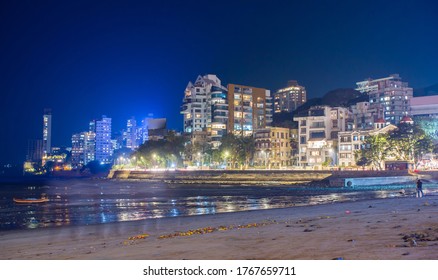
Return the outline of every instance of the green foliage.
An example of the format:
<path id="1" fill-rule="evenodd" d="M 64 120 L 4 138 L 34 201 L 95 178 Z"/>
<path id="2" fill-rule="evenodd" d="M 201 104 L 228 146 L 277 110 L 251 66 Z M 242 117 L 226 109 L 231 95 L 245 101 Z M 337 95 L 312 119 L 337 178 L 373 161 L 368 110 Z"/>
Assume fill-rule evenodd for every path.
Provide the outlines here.
<path id="1" fill-rule="evenodd" d="M 233 134 L 228 134 L 222 138 L 222 143 L 219 149 L 221 157 L 233 168 L 243 168 L 243 166 L 249 167 L 248 166 L 252 165 L 253 157 L 255 150 L 255 142 L 253 137 L 240 137 Z"/>
<path id="2" fill-rule="evenodd" d="M 144 168 L 148 168 L 155 167 L 165 168 L 172 167 L 172 165 L 178 166 L 182 166 L 182 157 L 184 150 L 184 144 L 186 141 L 184 137 L 180 136 L 170 133 L 164 140 L 152 141 L 148 141 L 143 144 L 135 151 L 133 155 L 136 159 L 136 164 Z"/>
<path id="3" fill-rule="evenodd" d="M 389 133 L 389 140 L 391 148 L 391 152 L 394 157 L 399 160 L 403 160 L 410 161 L 417 163 L 420 158 L 424 154 L 432 152 L 434 147 L 431 139 L 425 132 L 418 124 L 400 123 L 397 129 Z"/>
<path id="4" fill-rule="evenodd" d="M 387 157 L 389 153 L 390 149 L 390 145 L 388 139 L 388 134 L 378 134 L 376 135 L 371 135 L 366 138 L 363 143 L 365 147 L 361 152 L 363 153 L 357 157 L 360 159 L 364 157 L 363 161 L 368 162 L 375 168 L 378 170 L 382 170 L 384 161 Z"/>
<path id="5" fill-rule="evenodd" d="M 323 167 L 327 167 L 331 165 L 333 161 L 333 159 L 331 158 L 326 158 L 324 162 L 322 164 Z"/>

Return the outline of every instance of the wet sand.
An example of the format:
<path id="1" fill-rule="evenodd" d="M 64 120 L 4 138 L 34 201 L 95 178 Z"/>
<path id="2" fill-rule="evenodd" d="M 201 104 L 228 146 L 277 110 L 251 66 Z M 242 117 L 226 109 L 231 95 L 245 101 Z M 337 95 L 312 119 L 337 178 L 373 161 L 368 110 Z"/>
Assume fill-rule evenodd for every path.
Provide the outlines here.
<path id="1" fill-rule="evenodd" d="M 276 259 L 327 260 L 340 258 L 348 260 L 359 260 L 438 259 L 438 196 L 432 195 L 419 199 L 410 197 L 338 203 L 323 205 L 209 215 L 155 219 L 98 225 L 11 231 L 0 232 L 0 259 L 54 259 L 58 260 L 71 259 L 114 259 L 118 260 L 125 259 L 137 260 L 142 259 L 202 259 L 206 260 L 253 259 Z"/>

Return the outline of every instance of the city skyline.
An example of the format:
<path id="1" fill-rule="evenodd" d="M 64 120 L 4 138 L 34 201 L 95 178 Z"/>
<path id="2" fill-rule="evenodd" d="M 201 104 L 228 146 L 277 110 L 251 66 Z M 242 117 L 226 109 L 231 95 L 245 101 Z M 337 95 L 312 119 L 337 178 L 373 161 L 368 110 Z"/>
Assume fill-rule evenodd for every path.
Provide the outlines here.
<path id="1" fill-rule="evenodd" d="M 437 5 L 430 1 L 402 1 L 397 4 L 370 2 L 365 6 L 359 3 L 339 2 L 337 7 L 325 1 L 306 4 L 287 1 L 267 5 L 261 1 L 231 3 L 226 1 L 218 5 L 200 5 L 192 0 L 179 3 L 105 2 L 79 3 L 2 3 L 0 7 L 1 36 L 6 43 L 1 46 L 1 79 L 2 103 L 1 118 L 7 124 L 0 145 L 0 161 L 18 163 L 24 161 L 28 139 L 40 138 L 42 127 L 42 113 L 44 108 L 52 108 L 52 146 L 70 145 L 71 135 L 84 130 L 90 120 L 106 115 L 113 119 L 114 132 L 124 128 L 127 120 L 132 116 L 142 119 L 150 113 L 168 119 L 170 129 L 182 130 L 182 117 L 179 109 L 187 83 L 198 75 L 215 74 L 226 84 L 241 84 L 268 89 L 272 92 L 283 87 L 288 80 L 297 80 L 307 89 L 308 99 L 320 96 L 331 89 L 346 87 L 355 88 L 355 83 L 369 77 L 378 78 L 397 73 L 415 89 L 438 83 L 435 67 L 438 55 L 433 49 L 437 41 L 435 34 Z M 228 22 L 228 16 L 240 19 Z M 368 15 L 372 13 L 376 14 L 371 22 Z"/>

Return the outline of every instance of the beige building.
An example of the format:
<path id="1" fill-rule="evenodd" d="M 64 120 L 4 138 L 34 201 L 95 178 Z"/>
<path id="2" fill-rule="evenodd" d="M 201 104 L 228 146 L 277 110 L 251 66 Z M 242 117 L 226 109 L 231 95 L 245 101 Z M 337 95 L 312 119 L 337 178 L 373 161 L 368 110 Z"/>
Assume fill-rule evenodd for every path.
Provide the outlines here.
<path id="1" fill-rule="evenodd" d="M 291 138 L 291 131 L 289 128 L 273 127 L 268 128 L 259 129 L 254 132 L 255 146 L 254 165 L 261 168 L 265 168 L 269 169 L 274 168 L 281 168 L 293 165 L 292 164 L 292 148 L 290 144 Z"/>
<path id="2" fill-rule="evenodd" d="M 353 129 L 353 124 L 352 113 L 346 108 L 341 107 L 319 106 L 315 106 L 310 108 L 305 116 L 300 116 L 294 117 L 294 121 L 298 121 L 299 126 L 298 133 L 298 165 L 304 168 L 319 169 L 325 166 L 338 165 L 337 155 L 338 133 Z"/>
<path id="3" fill-rule="evenodd" d="M 248 136 L 252 135 L 254 131 L 261 128 L 265 128 L 271 124 L 272 120 L 272 99 L 269 90 L 261 88 L 232 84 L 228 84 L 228 103 L 229 107 L 228 124 L 228 132 L 237 135 L 244 136 Z"/>
<path id="4" fill-rule="evenodd" d="M 366 137 L 371 135 L 375 135 L 389 132 L 397 128 L 397 127 L 391 124 L 387 126 L 383 119 L 378 119 L 374 124 L 374 129 L 368 130 L 360 130 L 340 132 L 338 135 L 338 141 L 339 145 L 338 150 L 339 166 L 342 167 L 352 166 L 356 166 L 355 153 L 365 148 L 363 143 Z"/>

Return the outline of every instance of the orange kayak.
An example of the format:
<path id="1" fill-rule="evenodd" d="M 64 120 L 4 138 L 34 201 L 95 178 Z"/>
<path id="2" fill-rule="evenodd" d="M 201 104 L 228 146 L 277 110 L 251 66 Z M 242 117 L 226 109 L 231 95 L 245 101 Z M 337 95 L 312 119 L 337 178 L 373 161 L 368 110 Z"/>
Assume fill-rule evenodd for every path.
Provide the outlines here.
<path id="1" fill-rule="evenodd" d="M 47 202 L 50 200 L 47 198 L 38 198 L 40 199 L 33 198 L 23 199 L 13 198 L 13 201 L 17 203 L 40 203 Z"/>

